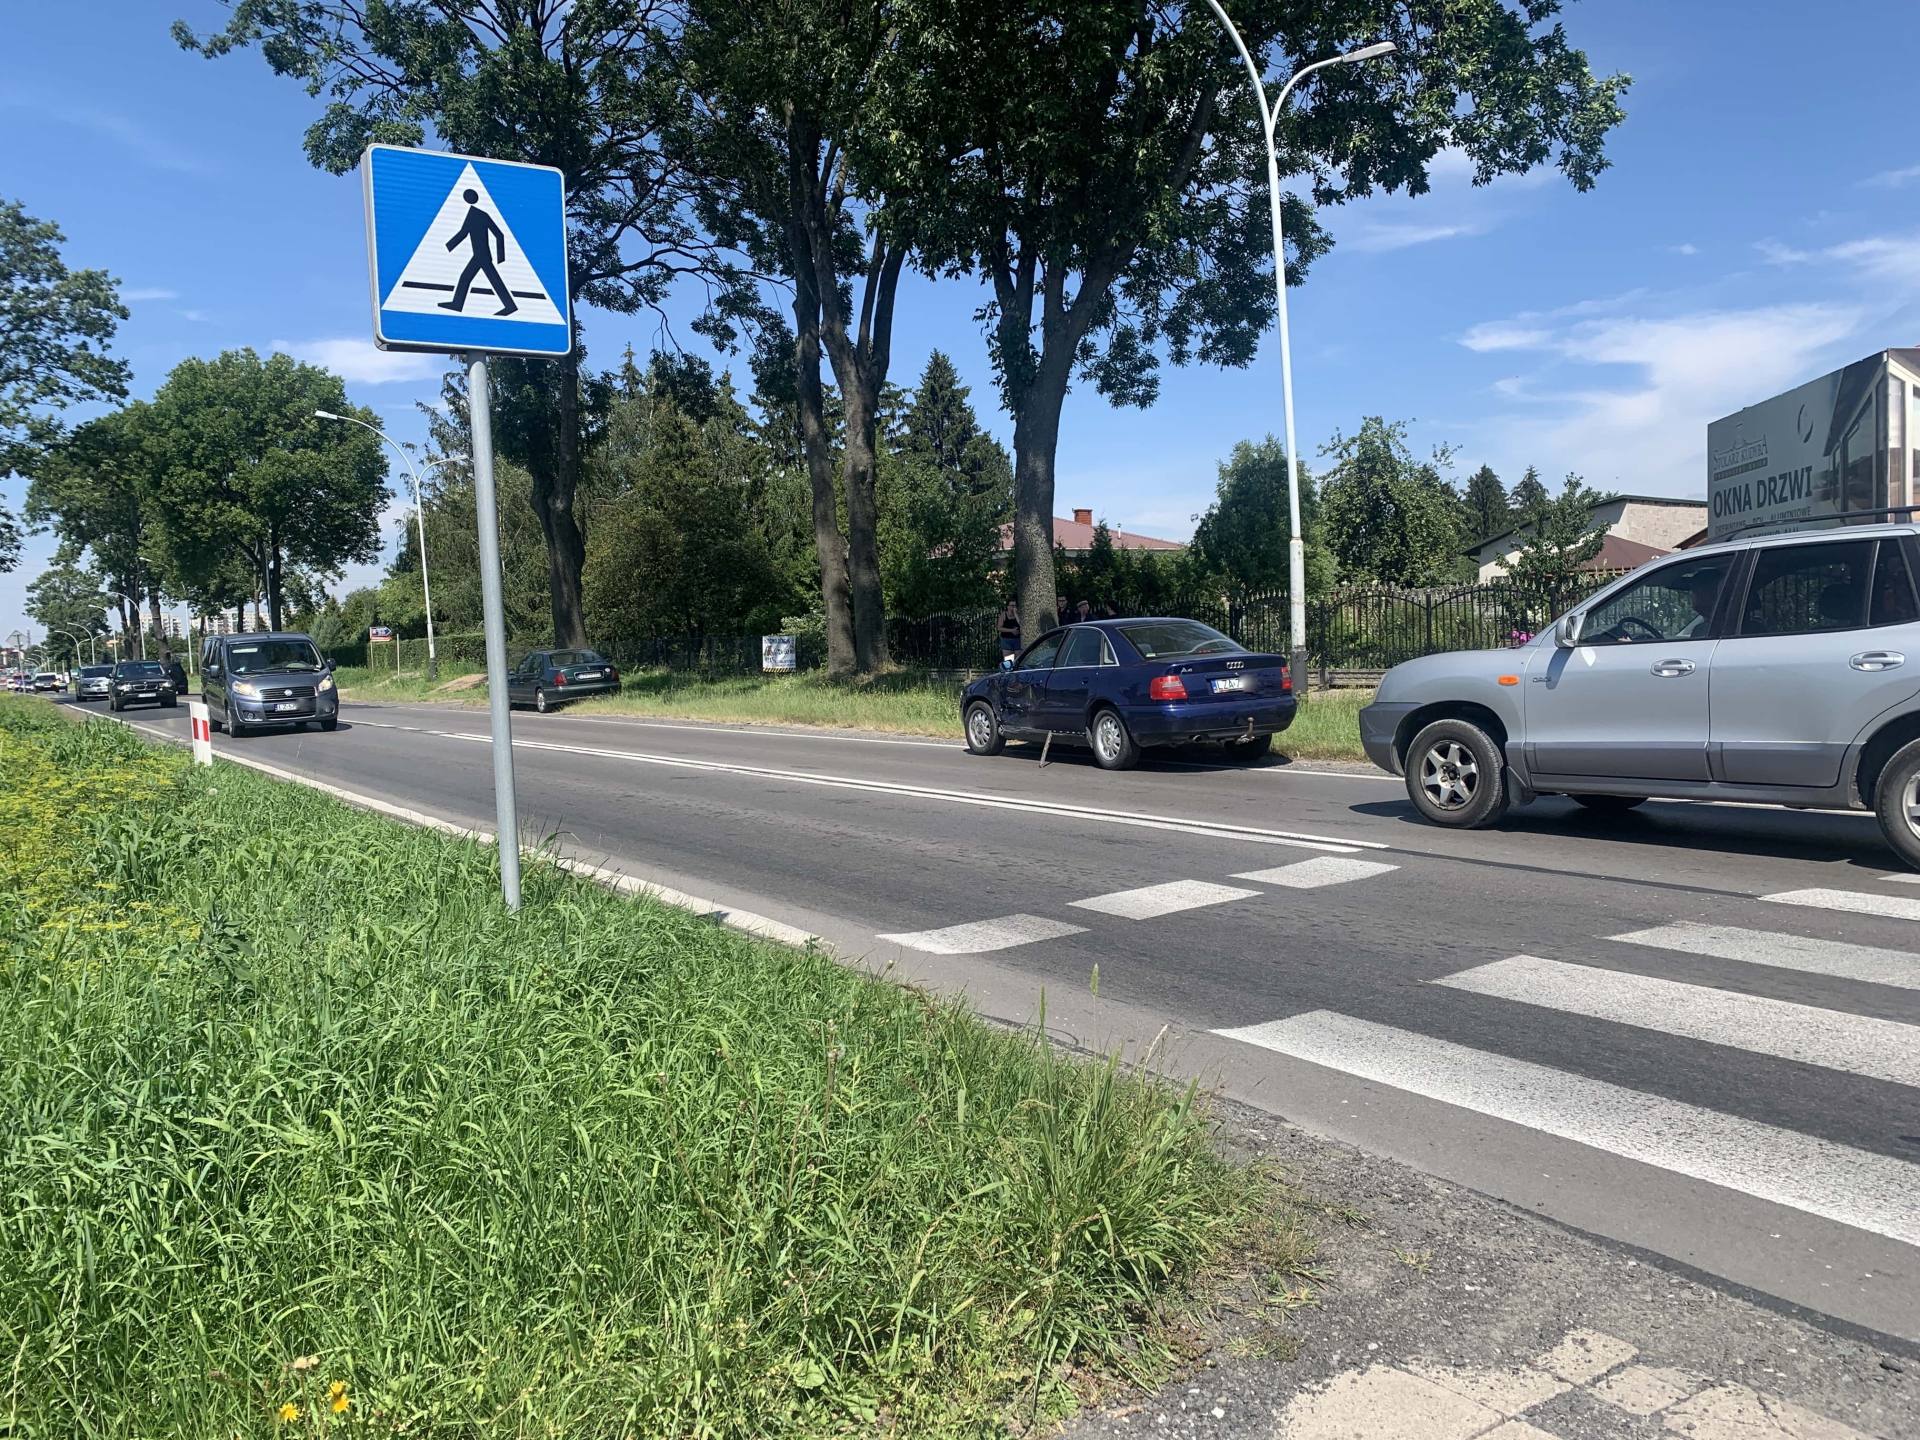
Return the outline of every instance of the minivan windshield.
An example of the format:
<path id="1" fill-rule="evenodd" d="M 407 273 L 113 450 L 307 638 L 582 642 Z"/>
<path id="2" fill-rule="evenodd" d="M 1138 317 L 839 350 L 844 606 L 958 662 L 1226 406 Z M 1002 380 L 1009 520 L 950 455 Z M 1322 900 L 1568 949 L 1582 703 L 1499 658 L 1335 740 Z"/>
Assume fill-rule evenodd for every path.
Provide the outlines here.
<path id="1" fill-rule="evenodd" d="M 1243 647 L 1226 635 L 1200 622 L 1181 619 L 1134 622 L 1121 627 L 1122 632 L 1142 657 L 1149 660 L 1223 653 L 1243 653 Z"/>
<path id="2" fill-rule="evenodd" d="M 227 645 L 225 652 L 228 668 L 233 675 L 244 675 L 271 672 L 319 672 L 323 666 L 316 650 L 310 641 L 303 639 L 276 639 Z"/>

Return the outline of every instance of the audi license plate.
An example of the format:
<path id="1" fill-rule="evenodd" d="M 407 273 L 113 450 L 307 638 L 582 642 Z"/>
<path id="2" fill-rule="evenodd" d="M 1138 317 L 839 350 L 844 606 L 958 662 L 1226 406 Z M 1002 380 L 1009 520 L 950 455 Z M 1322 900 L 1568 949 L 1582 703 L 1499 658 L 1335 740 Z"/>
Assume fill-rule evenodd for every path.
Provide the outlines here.
<path id="1" fill-rule="evenodd" d="M 1216 678 L 1211 681 L 1212 693 L 1221 693 L 1243 691 L 1248 688 L 1247 676 L 1242 675 L 1221 678 Z"/>

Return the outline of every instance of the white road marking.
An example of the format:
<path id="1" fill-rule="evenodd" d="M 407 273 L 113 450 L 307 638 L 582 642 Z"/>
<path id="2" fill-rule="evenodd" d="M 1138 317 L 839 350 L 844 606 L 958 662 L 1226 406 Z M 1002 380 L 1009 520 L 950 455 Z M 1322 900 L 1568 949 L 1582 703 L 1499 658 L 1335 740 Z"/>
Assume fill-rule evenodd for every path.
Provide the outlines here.
<path id="1" fill-rule="evenodd" d="M 1920 900 L 1901 895 L 1885 895 L 1828 888 L 1809 888 L 1759 897 L 1768 902 L 1793 905 L 1905 920 L 1920 920 Z"/>
<path id="2" fill-rule="evenodd" d="M 996 919 L 916 932 L 881 934 L 878 939 L 895 943 L 907 948 L 943 955 L 968 955 L 1002 950 L 1042 940 L 1086 933 L 1086 927 L 1027 914 L 1014 914 Z"/>
<path id="3" fill-rule="evenodd" d="M 1380 862 L 1329 857 L 1316 857 L 1311 859 L 1283 866 L 1236 874 L 1232 878 L 1289 888 L 1310 889 L 1354 881 L 1397 870 L 1397 866 Z"/>
<path id="4" fill-rule="evenodd" d="M 933 800 L 1060 818 L 1083 820 L 1213 838 L 1348 854 L 1389 848 L 1381 842 L 1337 838 L 1199 820 L 1074 805 L 1060 802 L 861 779 L 854 777 L 705 760 L 643 752 L 515 739 L 514 748 L 575 754 L 638 763 Z M 437 737 L 490 745 L 490 735 L 428 730 Z"/>
<path id="5" fill-rule="evenodd" d="M 1920 989 L 1920 953 L 1786 934 L 1693 923 L 1681 923 L 1613 936 L 1612 941 L 1910 989 Z"/>
<path id="6" fill-rule="evenodd" d="M 1432 982 L 1447 987 L 1907 1085 L 1920 1085 L 1920 1026 L 1642 975 L 1519 955 L 1457 973 Z"/>
<path id="7" fill-rule="evenodd" d="M 1102 895 L 1069 903 L 1075 907 L 1129 919 L 1146 919 L 1259 895 L 1259 891 L 1192 880 L 1180 880 Z"/>
<path id="8" fill-rule="evenodd" d="M 1913 1203 L 1920 1166 L 1804 1134 L 1325 1010 L 1218 1034 L 1286 1055 L 1832 1220 L 1911 1245 L 1920 1245 L 1920 1207 Z"/>
<path id="9" fill-rule="evenodd" d="M 1907 883 L 1920 883 L 1920 873 L 1909 872 L 1883 874 L 1877 878 L 1885 881 Z"/>

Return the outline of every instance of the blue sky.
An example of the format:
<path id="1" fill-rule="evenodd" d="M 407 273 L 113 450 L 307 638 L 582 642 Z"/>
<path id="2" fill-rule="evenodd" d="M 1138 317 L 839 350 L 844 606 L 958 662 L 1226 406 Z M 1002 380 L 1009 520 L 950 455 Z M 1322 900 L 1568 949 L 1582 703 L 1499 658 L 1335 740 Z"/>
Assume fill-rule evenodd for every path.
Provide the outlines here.
<path id="1" fill-rule="evenodd" d="M 1551 479 L 1573 470 L 1605 489 L 1699 495 L 1707 421 L 1880 347 L 1920 344 L 1920 145 L 1909 58 L 1920 51 L 1920 4 L 1867 0 L 1816 9 L 1796 0 L 1578 0 L 1563 19 L 1598 68 L 1635 76 L 1609 169 L 1584 197 L 1551 170 L 1474 190 L 1458 166 L 1444 164 L 1428 197 L 1382 197 L 1326 216 L 1339 243 L 1292 296 L 1297 415 L 1303 454 L 1370 413 L 1412 421 L 1416 447 L 1456 446 L 1459 479 L 1484 460 L 1510 482 L 1531 462 Z M 330 365 L 402 440 L 423 437 L 416 402 L 437 396 L 440 362 L 372 348 L 359 183 L 312 170 L 299 142 L 318 105 L 249 52 L 210 62 L 175 48 L 166 31 L 175 16 L 212 29 L 225 12 L 209 0 L 76 0 L 17 9 L 0 56 L 0 193 L 64 227 L 70 263 L 109 269 L 133 311 L 116 347 L 133 365 L 135 394 L 149 395 L 179 359 L 247 344 Z M 1069 396 L 1060 445 L 1057 511 L 1085 505 L 1126 528 L 1183 539 L 1211 497 L 1217 463 L 1235 441 L 1281 430 L 1278 356 L 1270 343 L 1247 371 L 1168 370 L 1155 409 L 1113 411 L 1087 389 Z M 910 384 L 932 347 L 953 355 L 987 424 L 1011 437 L 992 393 L 970 285 L 913 281 L 904 288 L 897 322 L 894 379 Z M 661 342 L 658 320 L 585 313 L 593 364 Z M 36 536 L 17 572 L 0 577 L 0 634 L 23 622 L 23 591 L 52 548 Z M 5 499 L 17 510 L 23 485 L 9 480 Z"/>

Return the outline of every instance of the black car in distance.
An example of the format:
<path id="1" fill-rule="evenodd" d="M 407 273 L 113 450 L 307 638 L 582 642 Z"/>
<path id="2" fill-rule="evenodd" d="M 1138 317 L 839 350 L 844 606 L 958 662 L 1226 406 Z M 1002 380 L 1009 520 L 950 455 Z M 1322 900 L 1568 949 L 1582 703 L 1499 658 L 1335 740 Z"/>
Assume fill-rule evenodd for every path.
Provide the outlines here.
<path id="1" fill-rule="evenodd" d="M 539 713 L 547 713 L 562 703 L 591 696 L 620 693 L 620 677 L 617 668 L 594 651 L 580 647 L 533 651 L 508 676 L 509 705 L 531 704 Z"/>
<path id="2" fill-rule="evenodd" d="M 110 711 L 122 711 L 131 705 L 150 704 L 171 708 L 177 705 L 177 692 L 163 665 L 156 660 L 122 660 L 113 667 L 108 698 Z"/>

